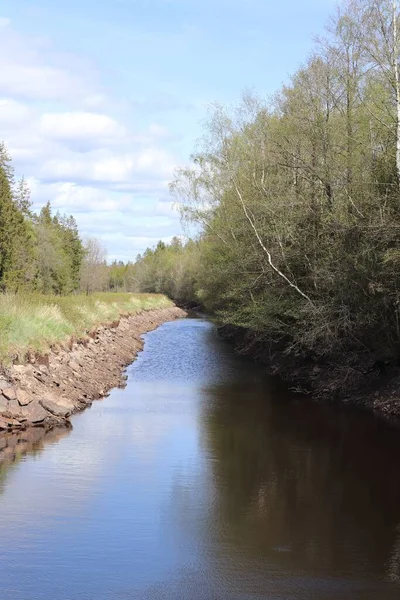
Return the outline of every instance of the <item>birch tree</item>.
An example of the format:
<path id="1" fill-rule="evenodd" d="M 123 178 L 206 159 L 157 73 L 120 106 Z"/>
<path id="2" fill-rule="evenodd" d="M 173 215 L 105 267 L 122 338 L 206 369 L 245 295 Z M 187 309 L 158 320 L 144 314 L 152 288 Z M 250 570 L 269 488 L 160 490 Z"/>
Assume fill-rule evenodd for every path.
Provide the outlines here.
<path id="1" fill-rule="evenodd" d="M 371 70 L 375 72 L 389 92 L 391 100 L 386 107 L 387 114 L 381 117 L 382 105 L 375 102 L 370 115 L 379 121 L 390 130 L 395 141 L 395 160 L 398 184 L 400 186 L 400 76 L 399 69 L 400 51 L 399 28 L 399 13 L 398 0 L 367 0 L 360 9 L 356 23 L 357 29 L 357 35 L 362 42 L 364 54 Z"/>

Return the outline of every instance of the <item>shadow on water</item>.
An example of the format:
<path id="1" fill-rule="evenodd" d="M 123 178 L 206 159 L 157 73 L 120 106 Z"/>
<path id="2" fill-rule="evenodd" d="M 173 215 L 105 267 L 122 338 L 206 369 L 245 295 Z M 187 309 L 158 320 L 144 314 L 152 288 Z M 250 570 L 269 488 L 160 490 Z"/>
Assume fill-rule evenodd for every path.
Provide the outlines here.
<path id="1" fill-rule="evenodd" d="M 232 549 L 226 556 L 233 562 L 255 557 L 289 571 L 298 570 L 308 574 L 361 577 L 374 575 L 394 581 L 399 580 L 400 538 L 400 433 L 397 427 L 392 427 L 369 414 L 288 396 L 281 387 L 267 380 L 251 387 L 238 385 L 207 388 L 207 401 L 203 403 L 203 426 L 204 442 L 213 458 L 211 462 L 218 492 L 212 520 L 214 530 L 219 533 L 218 545 Z"/>

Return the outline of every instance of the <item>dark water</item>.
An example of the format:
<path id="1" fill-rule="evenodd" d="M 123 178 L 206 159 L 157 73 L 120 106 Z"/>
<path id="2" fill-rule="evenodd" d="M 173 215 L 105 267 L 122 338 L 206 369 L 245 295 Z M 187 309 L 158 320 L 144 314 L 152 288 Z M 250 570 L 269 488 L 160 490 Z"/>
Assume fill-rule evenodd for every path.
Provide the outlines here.
<path id="1" fill-rule="evenodd" d="M 211 600 L 400 599 L 400 432 L 371 416 L 291 397 L 263 374 L 261 369 L 234 356 L 229 346 L 219 340 L 211 325 L 203 320 L 189 319 L 164 325 L 146 336 L 145 350 L 129 371 L 128 386 L 73 419 L 73 430 L 52 431 L 46 436 L 39 430 L 0 441 L 0 584 L 1 600 Z"/>

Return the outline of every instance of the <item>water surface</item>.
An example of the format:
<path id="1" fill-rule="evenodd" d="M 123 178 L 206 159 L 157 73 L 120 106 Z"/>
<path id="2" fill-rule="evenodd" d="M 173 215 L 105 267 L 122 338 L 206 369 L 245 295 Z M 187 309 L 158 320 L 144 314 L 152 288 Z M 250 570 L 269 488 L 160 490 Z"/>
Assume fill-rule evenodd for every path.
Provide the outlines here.
<path id="1" fill-rule="evenodd" d="M 73 419 L 73 429 L 22 434 L 0 444 L 0 595 L 2 600 L 270 600 L 397 599 L 400 593 L 400 432 L 371 415 L 313 402 L 291 395 L 251 362 L 235 357 L 229 345 L 219 339 L 211 323 L 201 319 L 188 319 L 166 324 L 146 336 L 145 350 L 128 370 L 128 385 Z"/>

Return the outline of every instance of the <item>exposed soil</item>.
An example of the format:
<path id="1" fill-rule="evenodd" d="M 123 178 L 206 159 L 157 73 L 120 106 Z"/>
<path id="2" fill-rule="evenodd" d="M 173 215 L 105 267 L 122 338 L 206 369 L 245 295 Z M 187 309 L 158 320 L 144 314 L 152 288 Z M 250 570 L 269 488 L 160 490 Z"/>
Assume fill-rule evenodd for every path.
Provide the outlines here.
<path id="1" fill-rule="evenodd" d="M 0 377 L 0 432 L 24 429 L 31 426 L 39 426 L 46 429 L 68 423 L 71 415 L 82 410 L 91 405 L 94 400 L 104 397 L 111 388 L 124 385 L 125 377 L 123 373 L 126 366 L 132 362 L 144 345 L 141 335 L 156 328 L 163 323 L 186 316 L 186 312 L 177 307 L 143 312 L 133 316 L 123 317 L 117 322 L 101 327 L 90 333 L 84 338 L 70 341 L 66 346 L 53 348 L 45 355 L 30 354 L 25 364 L 16 364 L 8 368 L 3 367 Z"/>

